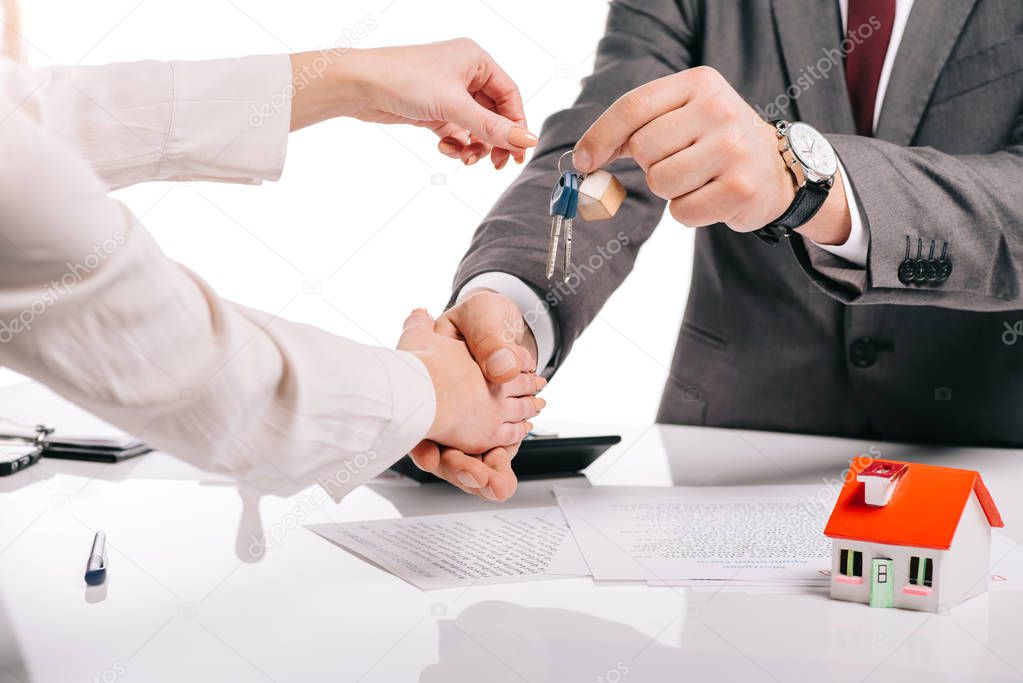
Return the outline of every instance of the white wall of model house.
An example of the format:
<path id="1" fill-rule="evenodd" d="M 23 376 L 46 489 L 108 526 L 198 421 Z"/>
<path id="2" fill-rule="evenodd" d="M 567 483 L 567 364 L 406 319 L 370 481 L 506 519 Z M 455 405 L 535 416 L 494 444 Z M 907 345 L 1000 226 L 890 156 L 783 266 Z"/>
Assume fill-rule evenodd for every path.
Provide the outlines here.
<path id="1" fill-rule="evenodd" d="M 894 607 L 933 612 L 944 611 L 957 603 L 986 591 L 989 576 L 991 527 L 975 493 L 971 492 L 948 550 L 892 545 L 859 540 L 833 539 L 831 598 L 866 603 L 870 602 L 873 559 L 892 559 L 893 569 L 889 579 L 894 585 Z M 931 590 L 921 596 L 910 583 L 910 563 L 912 557 L 931 558 L 933 562 Z M 861 583 L 849 583 L 841 573 L 840 561 L 842 549 L 863 552 Z M 918 524 L 927 524 L 929 520 L 921 519 Z M 904 591 L 908 585 L 912 593 Z"/>

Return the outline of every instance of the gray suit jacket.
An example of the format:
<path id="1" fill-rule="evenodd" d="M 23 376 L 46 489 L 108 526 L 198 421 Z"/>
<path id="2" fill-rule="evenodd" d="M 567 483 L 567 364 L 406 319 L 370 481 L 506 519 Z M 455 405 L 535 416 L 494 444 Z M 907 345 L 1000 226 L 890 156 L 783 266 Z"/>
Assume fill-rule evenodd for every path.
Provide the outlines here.
<path id="1" fill-rule="evenodd" d="M 658 418 L 664 422 L 926 441 L 1023 445 L 1023 337 L 1020 285 L 1023 274 L 1023 3 L 1018 0 L 916 0 L 898 53 L 875 138 L 856 137 L 838 49 L 843 38 L 837 0 L 615 0 L 591 75 L 574 106 L 547 119 L 535 157 L 479 228 L 456 276 L 456 290 L 477 273 L 504 270 L 532 285 L 549 302 L 561 340 L 555 367 L 633 266 L 635 256 L 660 219 L 666 205 L 646 189 L 643 172 L 627 159 L 611 166 L 630 194 L 615 220 L 580 224 L 575 231 L 576 274 L 572 288 L 544 278 L 548 201 L 557 159 L 618 96 L 642 83 L 699 64 L 714 66 L 760 112 L 810 123 L 829 136 L 854 187 L 871 240 L 867 268 L 860 271 L 798 238 L 774 247 L 720 225 L 698 231 L 689 299 Z M 909 235 L 912 243 L 948 242 L 953 271 L 939 286 L 905 286 L 896 277 Z M 664 287 L 682 286 L 674 273 L 664 273 Z M 670 314 L 648 301 L 650 315 Z"/>

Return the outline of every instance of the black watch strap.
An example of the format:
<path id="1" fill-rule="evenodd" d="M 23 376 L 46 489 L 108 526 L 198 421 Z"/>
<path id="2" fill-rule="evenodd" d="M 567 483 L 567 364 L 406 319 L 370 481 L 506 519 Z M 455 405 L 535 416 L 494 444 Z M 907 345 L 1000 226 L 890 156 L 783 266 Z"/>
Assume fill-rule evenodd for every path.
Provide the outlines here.
<path id="1" fill-rule="evenodd" d="M 790 236 L 794 230 L 808 222 L 819 210 L 829 195 L 829 188 L 820 184 L 808 182 L 798 190 L 793 201 L 784 213 L 772 222 L 754 232 L 756 236 L 766 243 L 773 245 L 778 243 L 781 238 Z"/>

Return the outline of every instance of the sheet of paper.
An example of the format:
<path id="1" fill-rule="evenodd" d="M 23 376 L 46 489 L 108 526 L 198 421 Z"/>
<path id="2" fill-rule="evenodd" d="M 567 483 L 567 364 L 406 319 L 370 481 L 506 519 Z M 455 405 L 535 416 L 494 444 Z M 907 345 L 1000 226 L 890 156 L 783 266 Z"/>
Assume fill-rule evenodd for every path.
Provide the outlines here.
<path id="1" fill-rule="evenodd" d="M 1016 542 L 1003 531 L 994 528 L 992 532 L 991 555 L 991 570 L 989 590 L 1023 590 L 1023 542 Z"/>
<path id="2" fill-rule="evenodd" d="M 595 487 L 584 490 L 555 488 L 556 496 L 581 552 L 596 580 L 638 580 L 668 584 L 705 580 L 806 585 L 827 583 L 831 554 L 831 541 L 821 533 L 834 502 L 816 486 L 703 487 Z"/>
<path id="3" fill-rule="evenodd" d="M 587 566 L 575 545 L 563 516 L 557 507 L 547 507 L 447 514 L 350 523 L 307 525 L 308 529 L 424 590 L 589 575 Z"/>

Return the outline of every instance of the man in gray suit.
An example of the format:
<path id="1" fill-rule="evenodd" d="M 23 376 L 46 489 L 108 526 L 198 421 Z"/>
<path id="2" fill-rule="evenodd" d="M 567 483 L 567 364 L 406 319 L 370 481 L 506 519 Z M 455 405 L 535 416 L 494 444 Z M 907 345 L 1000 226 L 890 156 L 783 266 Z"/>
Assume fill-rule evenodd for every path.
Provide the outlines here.
<path id="1" fill-rule="evenodd" d="M 1023 365 L 1021 281 L 1023 274 L 1023 2 L 1008 0 L 614 0 L 595 65 L 574 107 L 547 120 L 535 158 L 481 224 L 456 275 L 454 305 L 438 325 L 461 334 L 492 381 L 517 373 L 513 345 L 527 346 L 547 377 L 555 372 L 575 341 L 632 268 L 635 257 L 668 206 L 675 220 L 698 229 L 689 299 L 658 417 L 661 422 L 944 443 L 1023 445 Z M 589 172 L 607 163 L 629 192 L 615 219 L 584 224 L 574 232 L 575 269 L 567 281 L 545 279 L 547 204 L 558 158 L 574 146 L 577 169 Z M 508 451 L 496 451 L 480 459 L 427 444 L 417 449 L 417 462 L 469 492 L 503 500 L 515 489 Z"/>

